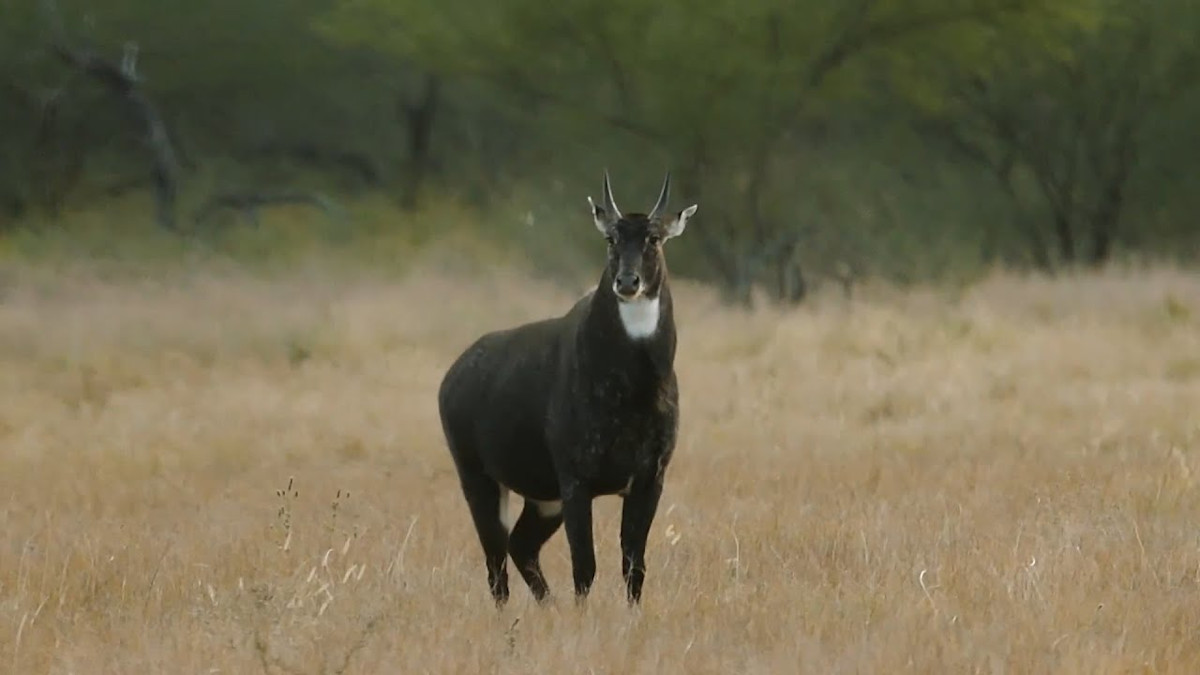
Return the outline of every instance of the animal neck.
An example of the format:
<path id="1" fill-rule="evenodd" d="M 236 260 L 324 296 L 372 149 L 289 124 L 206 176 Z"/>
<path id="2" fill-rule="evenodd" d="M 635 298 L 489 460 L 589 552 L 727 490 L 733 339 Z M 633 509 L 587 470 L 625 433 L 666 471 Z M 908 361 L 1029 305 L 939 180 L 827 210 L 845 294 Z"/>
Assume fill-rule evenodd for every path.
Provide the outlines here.
<path id="1" fill-rule="evenodd" d="M 643 297 L 630 301 L 617 301 L 618 315 L 627 336 L 634 340 L 643 340 L 654 336 L 658 329 L 660 320 L 661 306 L 660 296 L 653 297 Z"/>
<path id="2" fill-rule="evenodd" d="M 663 282 L 652 300 L 645 300 L 636 304 L 620 303 L 612 287 L 612 281 L 606 274 L 590 298 L 577 336 L 578 356 L 582 367 L 589 369 L 590 377 L 612 379 L 630 385 L 635 382 L 647 383 L 666 380 L 672 373 L 676 346 L 676 339 L 671 297 L 667 285 Z"/>
<path id="3" fill-rule="evenodd" d="M 612 289 L 612 277 L 606 272 L 602 277 L 593 296 L 593 319 L 610 327 L 605 333 L 616 333 L 610 337 L 624 339 L 636 345 L 656 342 L 661 338 L 670 340 L 673 334 L 672 302 L 667 281 L 663 280 L 653 294 L 648 294 L 631 301 L 620 300 Z"/>

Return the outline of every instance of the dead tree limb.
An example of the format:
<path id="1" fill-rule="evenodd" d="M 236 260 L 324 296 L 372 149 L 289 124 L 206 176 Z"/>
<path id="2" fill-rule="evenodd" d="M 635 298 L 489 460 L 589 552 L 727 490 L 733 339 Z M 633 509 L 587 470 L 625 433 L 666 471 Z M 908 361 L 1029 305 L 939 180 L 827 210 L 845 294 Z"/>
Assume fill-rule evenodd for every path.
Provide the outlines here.
<path id="1" fill-rule="evenodd" d="M 256 144 L 241 151 L 242 156 L 257 155 L 267 157 L 279 157 L 321 168 L 332 166 L 339 167 L 369 186 L 378 188 L 382 183 L 381 171 L 370 157 L 347 150 L 320 146 L 313 143 L 301 141 L 269 141 Z"/>
<path id="2" fill-rule="evenodd" d="M 204 225 L 222 211 L 233 211 L 244 217 L 254 226 L 258 225 L 258 210 L 264 207 L 284 205 L 307 205 L 321 210 L 332 217 L 340 219 L 341 210 L 336 203 L 319 193 L 292 192 L 228 192 L 211 196 L 198 210 L 192 218 L 197 225 Z"/>
<path id="3" fill-rule="evenodd" d="M 157 223 L 165 229 L 174 230 L 179 167 L 178 157 L 162 117 L 151 100 L 142 90 L 136 70 L 137 60 L 137 45 L 133 42 L 126 42 L 120 64 L 105 58 L 91 51 L 70 46 L 62 17 L 55 0 L 42 0 L 42 6 L 53 35 L 50 50 L 60 61 L 92 79 L 127 103 L 132 117 L 142 131 L 144 140 L 154 154 L 153 178 L 155 186 Z"/>
<path id="4" fill-rule="evenodd" d="M 164 122 L 156 107 L 140 88 L 137 76 L 128 65 L 124 68 L 90 51 L 74 49 L 60 42 L 51 46 L 52 53 L 62 61 L 90 77 L 114 94 L 127 102 L 134 120 L 143 131 L 145 141 L 154 155 L 153 177 L 156 197 L 156 219 L 160 226 L 168 230 L 174 230 L 176 226 L 175 212 L 179 167 L 176 151 L 171 141 Z"/>

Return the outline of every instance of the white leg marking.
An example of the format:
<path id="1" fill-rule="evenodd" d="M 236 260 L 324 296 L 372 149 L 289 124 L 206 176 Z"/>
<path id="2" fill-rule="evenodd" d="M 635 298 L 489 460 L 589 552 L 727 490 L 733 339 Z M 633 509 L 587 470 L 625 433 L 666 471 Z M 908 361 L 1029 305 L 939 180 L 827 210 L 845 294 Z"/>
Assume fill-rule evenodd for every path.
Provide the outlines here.
<path id="1" fill-rule="evenodd" d="M 558 516 L 562 511 L 562 501 L 547 501 L 529 500 L 534 503 L 540 516 L 544 518 L 548 518 Z"/>
<path id="2" fill-rule="evenodd" d="M 660 301 L 658 297 L 651 298 L 641 297 L 630 301 L 618 301 L 618 307 L 621 320 L 628 336 L 633 339 L 643 339 L 653 336 L 657 331 L 660 313 Z"/>
<path id="3" fill-rule="evenodd" d="M 511 532 L 513 526 L 515 522 L 514 518 L 510 515 L 509 506 L 510 490 L 501 486 L 499 500 L 499 516 L 502 525 L 507 532 Z"/>
<path id="4" fill-rule="evenodd" d="M 624 497 L 628 495 L 631 489 L 634 478 L 631 476 L 627 482 L 626 486 L 621 490 L 617 493 L 621 496 Z"/>

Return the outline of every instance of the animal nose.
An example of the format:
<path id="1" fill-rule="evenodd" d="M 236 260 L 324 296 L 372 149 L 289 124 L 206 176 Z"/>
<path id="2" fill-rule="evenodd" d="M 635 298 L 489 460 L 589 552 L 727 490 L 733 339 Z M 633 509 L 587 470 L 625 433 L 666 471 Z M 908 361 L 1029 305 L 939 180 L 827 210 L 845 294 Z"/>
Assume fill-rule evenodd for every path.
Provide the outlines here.
<path id="1" fill-rule="evenodd" d="M 618 275 L 616 282 L 616 290 L 618 294 L 626 296 L 633 295 L 639 290 L 640 284 L 640 277 L 635 273 L 623 273 Z"/>

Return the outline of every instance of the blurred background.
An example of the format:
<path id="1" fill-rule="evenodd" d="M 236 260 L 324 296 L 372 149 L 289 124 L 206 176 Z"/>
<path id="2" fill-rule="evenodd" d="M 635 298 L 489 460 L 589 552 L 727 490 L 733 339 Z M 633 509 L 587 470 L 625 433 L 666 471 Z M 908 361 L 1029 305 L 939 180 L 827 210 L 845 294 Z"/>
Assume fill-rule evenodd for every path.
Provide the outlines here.
<path id="1" fill-rule="evenodd" d="M 752 295 L 796 304 L 817 286 L 873 277 L 897 283 L 963 283 L 998 267 L 1054 273 L 1132 261 L 1195 263 L 1199 249 L 1200 2 L 1190 0 L 711 0 L 703 4 L 669 0 L 505 0 L 207 0 L 177 4 L 150 0 L 0 0 L 0 250 L 10 256 L 167 257 L 201 249 L 251 260 L 292 260 L 291 254 L 347 256 L 363 265 L 401 269 L 410 253 L 445 235 L 511 252 L 548 277 L 591 275 L 599 252 L 585 197 L 600 195 L 603 170 L 611 170 L 617 202 L 625 211 L 649 209 L 666 170 L 674 176 L 673 206 L 701 205 L 689 234 L 670 245 L 673 271 L 714 285 L 730 303 L 748 303 Z"/>

